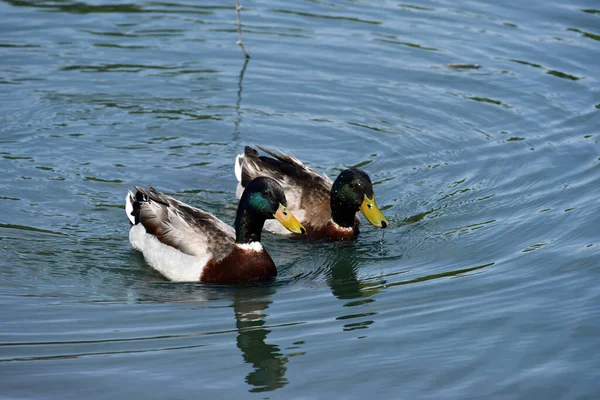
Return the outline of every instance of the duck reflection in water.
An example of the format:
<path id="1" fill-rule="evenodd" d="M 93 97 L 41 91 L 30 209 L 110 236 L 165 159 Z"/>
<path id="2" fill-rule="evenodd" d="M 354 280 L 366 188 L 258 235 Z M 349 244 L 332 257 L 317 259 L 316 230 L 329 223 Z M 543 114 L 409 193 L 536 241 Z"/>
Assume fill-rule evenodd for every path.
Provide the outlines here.
<path id="1" fill-rule="evenodd" d="M 304 354 L 295 350 L 285 356 L 278 345 L 266 343 L 267 337 L 271 330 L 266 327 L 267 310 L 272 301 L 271 297 L 275 294 L 276 288 L 272 283 L 256 286 L 216 286 L 197 284 L 176 284 L 161 281 L 151 288 L 151 293 L 135 292 L 135 301 L 160 303 L 181 302 L 197 302 L 197 310 L 201 312 L 207 302 L 218 300 L 228 299 L 232 301 L 230 307 L 233 308 L 237 333 L 236 344 L 240 351 L 244 362 L 251 365 L 253 369 L 245 378 L 245 382 L 252 386 L 249 392 L 262 392 L 271 391 L 284 387 L 288 382 L 286 376 L 288 360 L 292 357 Z M 139 258 L 138 263 L 143 264 L 143 258 Z M 155 273 L 154 278 L 163 279 Z M 294 346 L 287 349 L 298 348 Z M 169 290 L 165 290 L 166 285 Z"/>
<path id="2" fill-rule="evenodd" d="M 341 300 L 351 300 L 344 303 L 344 312 L 348 310 L 345 307 L 354 307 L 363 306 L 361 309 L 366 305 L 376 301 L 371 296 L 380 292 L 381 282 L 377 281 L 366 282 L 359 279 L 357 273 L 360 262 L 359 254 L 353 248 L 341 243 L 338 245 L 342 247 L 327 264 L 328 266 L 326 273 L 328 279 L 328 283 L 334 296 Z M 365 317 L 371 317 L 376 315 L 377 313 L 373 311 L 354 312 L 345 313 L 335 319 L 342 321 L 348 320 L 363 319 L 362 321 L 345 323 L 343 327 L 344 332 L 359 329 L 366 329 L 375 322 L 372 318 L 365 319 Z"/>
<path id="3" fill-rule="evenodd" d="M 236 291 L 232 305 L 235 315 L 237 332 L 237 346 L 241 351 L 245 362 L 251 364 L 254 370 L 246 376 L 246 382 L 254 387 L 249 392 L 260 392 L 276 390 L 286 385 L 288 381 L 285 377 L 287 367 L 288 357 L 283 355 L 277 345 L 265 343 L 267 336 L 271 331 L 265 327 L 266 310 L 272 301 L 269 297 L 275 293 L 275 288 L 271 286 L 261 286 L 257 287 L 241 287 Z"/>

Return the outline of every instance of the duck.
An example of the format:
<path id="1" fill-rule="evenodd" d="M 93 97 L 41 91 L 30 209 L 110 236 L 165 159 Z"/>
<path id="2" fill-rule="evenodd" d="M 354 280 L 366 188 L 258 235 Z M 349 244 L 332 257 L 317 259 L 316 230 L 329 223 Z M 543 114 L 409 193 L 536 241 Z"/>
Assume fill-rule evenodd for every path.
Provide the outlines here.
<path id="1" fill-rule="evenodd" d="M 210 213 L 186 204 L 164 194 L 160 194 L 152 187 L 145 189 L 135 185 L 136 192 L 127 191 L 125 208 L 130 224 L 129 239 L 133 248 L 141 252 L 149 265 L 169 280 L 186 283 L 191 281 L 220 284 L 234 284 L 270 280 L 277 276 L 276 265 L 261 243 L 261 233 L 266 220 L 275 220 L 291 232 L 297 234 L 303 234 L 307 231 L 288 208 L 284 188 L 275 180 L 268 177 L 257 177 L 248 182 L 239 201 L 233 228 Z"/>
<path id="2" fill-rule="evenodd" d="M 344 169 L 333 181 L 327 176 L 310 168 L 291 154 L 276 153 L 260 146 L 255 146 L 269 156 L 260 156 L 256 149 L 246 145 L 243 153 L 236 156 L 234 169 L 238 184 L 236 192 L 238 199 L 251 181 L 258 176 L 266 176 L 275 180 L 283 187 L 289 202 L 289 208 L 306 229 L 306 237 L 314 239 L 324 239 L 347 240 L 356 238 L 360 231 L 359 227 L 360 221 L 357 214 L 359 210 L 373 226 L 383 229 L 390 224 L 377 206 L 371 180 L 367 173 L 357 168 Z M 279 234 L 288 234 L 276 225 L 267 222 L 264 229 Z"/>

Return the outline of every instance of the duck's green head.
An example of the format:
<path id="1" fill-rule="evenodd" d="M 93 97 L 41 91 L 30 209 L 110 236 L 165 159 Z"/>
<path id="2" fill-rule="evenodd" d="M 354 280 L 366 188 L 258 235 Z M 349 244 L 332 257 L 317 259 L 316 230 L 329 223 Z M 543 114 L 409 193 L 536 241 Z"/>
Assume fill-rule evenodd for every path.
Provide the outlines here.
<path id="1" fill-rule="evenodd" d="M 371 224 L 379 228 L 385 228 L 390 224 L 377 207 L 370 177 L 363 170 L 352 168 L 341 172 L 333 184 L 332 189 L 330 203 L 333 221 L 339 225 L 345 227 L 352 227 L 354 224 L 355 213 L 360 210 Z"/>
<path id="2" fill-rule="evenodd" d="M 243 237 L 252 234 L 253 238 L 247 240 L 260 240 L 260 233 L 266 219 L 277 219 L 285 228 L 294 233 L 303 234 L 307 231 L 287 208 L 287 202 L 283 188 L 278 182 L 271 178 L 265 177 L 257 177 L 248 184 L 243 193 L 239 203 L 236 220 L 236 229 L 239 242 L 241 232 Z"/>

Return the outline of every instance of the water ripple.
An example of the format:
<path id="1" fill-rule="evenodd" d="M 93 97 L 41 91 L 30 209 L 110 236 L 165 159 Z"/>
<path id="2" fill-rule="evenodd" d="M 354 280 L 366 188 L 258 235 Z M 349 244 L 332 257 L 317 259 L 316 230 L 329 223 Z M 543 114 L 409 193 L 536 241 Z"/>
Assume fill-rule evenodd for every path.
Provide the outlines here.
<path id="1" fill-rule="evenodd" d="M 464 398 L 475 392 L 483 396 L 592 398 L 597 393 L 598 360 L 590 356 L 598 346 L 597 280 L 600 250 L 595 188 L 599 179 L 597 68 L 597 8 L 559 3 L 468 3 L 328 2 L 242 2 L 242 34 L 252 59 L 245 61 L 237 45 L 235 3 L 205 5 L 170 2 L 100 3 L 8 0 L 2 3 L 0 95 L 0 302 L 3 393 L 9 397 L 99 398 L 109 385 L 122 397 L 171 397 L 241 397 L 275 390 L 280 397 L 366 397 L 379 392 L 402 398 Z M 294 240 L 263 233 L 263 243 L 278 267 L 278 278 L 265 284 L 233 286 L 167 282 L 129 245 L 122 197 L 135 185 L 151 185 L 233 224 L 236 208 L 233 160 L 246 144 L 289 150 L 304 162 L 333 178 L 345 167 L 361 168 L 370 174 L 380 207 L 391 223 L 384 231 L 372 228 L 362 216 L 361 236 L 352 243 Z M 76 382 L 79 389 L 71 394 L 61 389 Z"/>

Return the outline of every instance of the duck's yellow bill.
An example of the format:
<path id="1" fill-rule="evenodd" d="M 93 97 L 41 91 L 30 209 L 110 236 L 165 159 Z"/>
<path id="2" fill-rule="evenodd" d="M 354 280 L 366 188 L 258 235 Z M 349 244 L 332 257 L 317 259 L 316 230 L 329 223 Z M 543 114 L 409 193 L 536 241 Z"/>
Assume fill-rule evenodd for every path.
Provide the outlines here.
<path id="1" fill-rule="evenodd" d="M 375 201 L 375 195 L 371 200 L 364 194 L 364 199 L 360 207 L 361 211 L 370 223 L 374 226 L 380 228 L 386 228 L 389 224 L 388 220 L 386 219 L 378 208 Z"/>
<path id="2" fill-rule="evenodd" d="M 306 232 L 305 228 L 302 225 L 288 209 L 284 205 L 280 204 L 278 209 L 274 216 L 282 225 L 290 231 L 294 233 L 301 234 L 305 234 Z"/>

